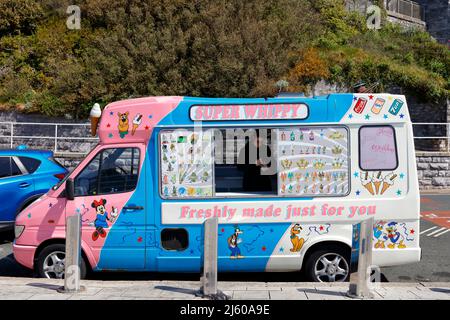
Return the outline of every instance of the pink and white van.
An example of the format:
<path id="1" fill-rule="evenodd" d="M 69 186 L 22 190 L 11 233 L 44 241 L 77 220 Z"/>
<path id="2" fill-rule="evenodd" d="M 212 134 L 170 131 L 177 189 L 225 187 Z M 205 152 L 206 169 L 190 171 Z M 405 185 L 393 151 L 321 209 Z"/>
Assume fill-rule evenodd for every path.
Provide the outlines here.
<path id="1" fill-rule="evenodd" d="M 152 97 L 114 102 L 104 107 L 98 129 L 100 142 L 67 178 L 19 215 L 15 225 L 14 256 L 19 263 L 38 272 L 41 277 L 60 278 L 64 275 L 65 222 L 67 216 L 78 213 L 82 216 L 82 273 L 107 270 L 183 272 L 200 272 L 203 246 L 202 223 L 210 217 L 219 217 L 219 271 L 304 271 L 311 281 L 345 281 L 348 277 L 353 222 L 370 217 L 375 217 L 373 262 L 381 267 L 420 261 L 419 232 L 419 195 L 411 120 L 404 96 L 385 94 L 334 94 L 316 98 L 294 97 L 255 99 L 172 97 Z M 262 164 L 259 158 L 244 169 L 237 159 L 254 132 L 271 149 L 270 166 L 276 170 L 266 174 L 269 163 Z M 67 179 L 73 182 L 73 200 L 66 191 Z"/>

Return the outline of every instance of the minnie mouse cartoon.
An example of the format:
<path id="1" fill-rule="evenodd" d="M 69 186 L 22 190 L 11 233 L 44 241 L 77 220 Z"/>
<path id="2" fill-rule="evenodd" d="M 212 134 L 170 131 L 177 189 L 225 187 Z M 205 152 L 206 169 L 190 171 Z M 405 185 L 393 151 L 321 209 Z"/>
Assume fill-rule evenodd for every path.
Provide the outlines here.
<path id="1" fill-rule="evenodd" d="M 101 236 L 102 238 L 106 238 L 106 231 L 103 229 L 109 228 L 108 221 L 112 223 L 115 221 L 118 215 L 118 211 L 116 207 L 112 207 L 112 211 L 110 215 L 108 213 L 105 206 L 106 202 L 106 199 L 100 199 L 99 201 L 95 200 L 91 205 L 92 207 L 96 209 L 96 220 L 94 221 L 94 225 L 96 229 L 92 235 L 92 240 L 95 241 Z"/>

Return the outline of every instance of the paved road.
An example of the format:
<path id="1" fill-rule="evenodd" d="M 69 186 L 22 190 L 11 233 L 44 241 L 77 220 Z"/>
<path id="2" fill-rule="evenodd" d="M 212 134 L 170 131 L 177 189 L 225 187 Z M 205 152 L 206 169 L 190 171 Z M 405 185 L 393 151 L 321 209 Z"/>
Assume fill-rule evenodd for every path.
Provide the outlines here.
<path id="1" fill-rule="evenodd" d="M 422 216 L 420 229 L 421 233 L 420 244 L 423 252 L 422 259 L 419 263 L 394 267 L 382 268 L 383 280 L 391 282 L 450 282 L 450 195 L 423 195 L 421 199 L 421 212 Z M 11 254 L 11 237 L 0 236 L 0 276 L 27 277 L 32 276 L 31 272 L 17 264 Z M 103 280 L 115 280 L 119 279 L 130 280 L 198 280 L 198 274 L 160 274 L 138 273 L 131 274 L 127 273 L 104 273 L 92 275 L 94 279 Z M 219 280 L 226 281 L 263 281 L 268 282 L 291 281 L 303 281 L 302 276 L 295 273 L 230 273 L 219 275 Z"/>

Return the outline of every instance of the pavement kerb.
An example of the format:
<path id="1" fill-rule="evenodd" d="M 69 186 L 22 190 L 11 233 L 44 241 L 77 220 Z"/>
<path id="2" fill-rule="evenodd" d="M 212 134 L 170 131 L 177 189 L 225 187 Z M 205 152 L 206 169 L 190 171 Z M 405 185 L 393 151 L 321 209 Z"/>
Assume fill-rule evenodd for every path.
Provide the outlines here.
<path id="1" fill-rule="evenodd" d="M 105 297 L 128 300 L 141 299 L 195 299 L 195 292 L 200 288 L 200 281 L 177 281 L 173 280 L 163 281 L 140 280 L 136 281 L 114 281 L 84 280 L 80 283 L 87 288 L 85 292 L 70 294 L 59 294 L 55 289 L 63 285 L 63 280 L 27 278 L 0 277 L 0 299 L 15 299 L 28 300 L 43 299 L 59 300 L 74 299 L 78 300 L 87 299 L 101 299 Z M 219 281 L 218 288 L 226 293 L 234 299 L 257 299 L 290 300 L 321 299 L 348 300 L 346 293 L 348 289 L 348 284 L 338 283 L 278 282 L 243 282 Z M 450 300 L 450 283 L 440 282 L 415 282 L 413 283 L 380 283 L 373 290 L 375 294 L 374 299 L 441 299 Z"/>

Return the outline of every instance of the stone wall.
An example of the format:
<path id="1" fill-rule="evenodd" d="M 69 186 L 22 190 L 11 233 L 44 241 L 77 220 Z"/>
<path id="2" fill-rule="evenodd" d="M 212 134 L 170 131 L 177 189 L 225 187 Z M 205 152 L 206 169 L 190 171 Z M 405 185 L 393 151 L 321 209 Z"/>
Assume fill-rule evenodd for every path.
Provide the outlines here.
<path id="1" fill-rule="evenodd" d="M 419 151 L 416 155 L 418 172 L 419 183 L 421 190 L 434 189 L 450 189 L 450 153 L 431 154 L 429 153 L 419 153 Z"/>
<path id="2" fill-rule="evenodd" d="M 427 31 L 438 41 L 443 44 L 449 44 L 450 26 L 450 0 L 414 0 L 421 5 L 424 10 L 424 18 L 427 25 Z"/>

